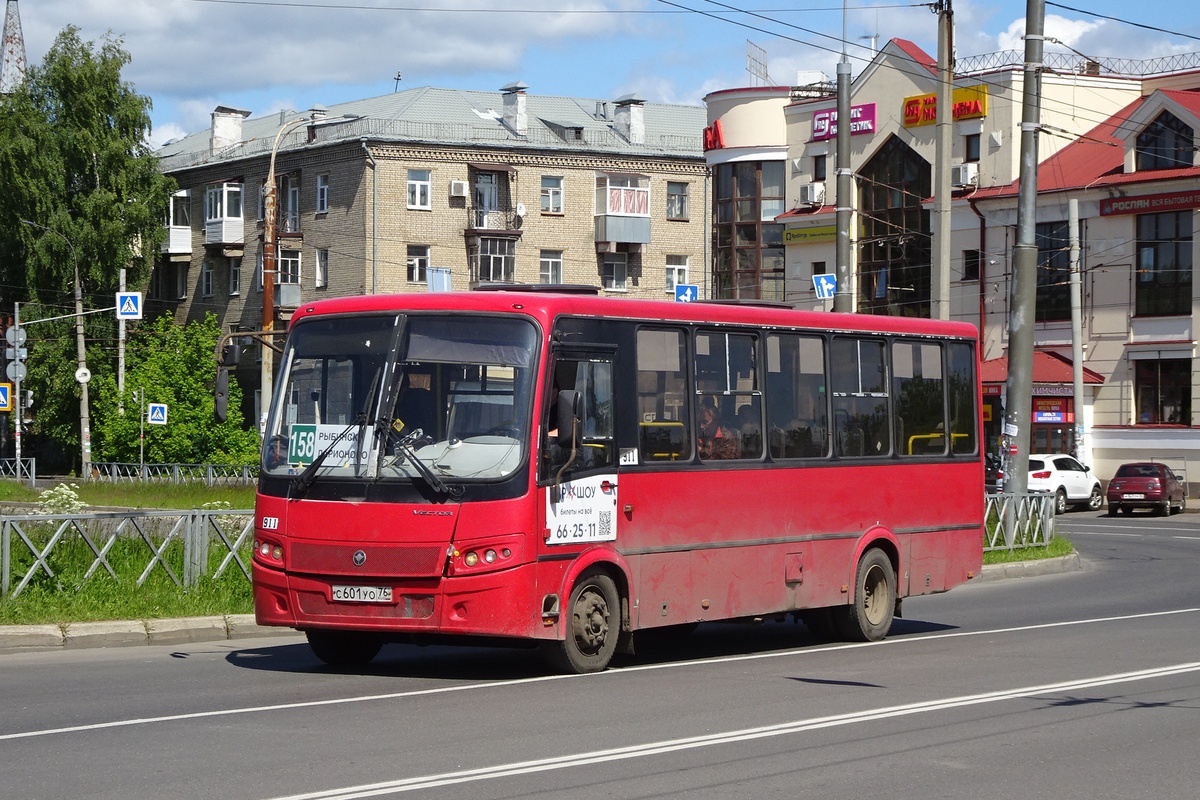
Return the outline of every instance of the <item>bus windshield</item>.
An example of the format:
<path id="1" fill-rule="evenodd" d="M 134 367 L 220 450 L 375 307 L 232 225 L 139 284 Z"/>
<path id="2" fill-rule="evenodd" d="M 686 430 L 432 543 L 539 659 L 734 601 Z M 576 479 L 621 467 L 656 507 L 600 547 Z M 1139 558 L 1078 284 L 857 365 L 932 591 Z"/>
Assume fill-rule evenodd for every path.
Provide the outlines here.
<path id="1" fill-rule="evenodd" d="M 320 477 L 383 480 L 415 480 L 434 483 L 500 479 L 511 475 L 523 461 L 530 423 L 537 336 L 533 323 L 522 318 L 388 314 L 347 317 L 326 317 L 300 320 L 289 334 L 264 443 L 263 468 L 267 474 L 282 476 L 317 471 Z"/>

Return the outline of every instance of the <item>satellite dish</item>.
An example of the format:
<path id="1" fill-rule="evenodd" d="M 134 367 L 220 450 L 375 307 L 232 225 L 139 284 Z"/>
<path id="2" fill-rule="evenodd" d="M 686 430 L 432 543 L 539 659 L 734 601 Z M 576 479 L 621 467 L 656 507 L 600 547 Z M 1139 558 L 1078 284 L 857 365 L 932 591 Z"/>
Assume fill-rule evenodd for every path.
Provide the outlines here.
<path id="1" fill-rule="evenodd" d="M 517 216 L 522 217 L 526 216 L 526 206 L 522 203 L 517 203 L 515 210 Z"/>

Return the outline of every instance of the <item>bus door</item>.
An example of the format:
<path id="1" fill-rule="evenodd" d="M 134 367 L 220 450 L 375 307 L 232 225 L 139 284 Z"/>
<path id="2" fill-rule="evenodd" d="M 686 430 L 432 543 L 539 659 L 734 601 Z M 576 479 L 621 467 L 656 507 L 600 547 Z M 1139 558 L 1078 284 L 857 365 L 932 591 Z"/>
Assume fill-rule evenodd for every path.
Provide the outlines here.
<path id="1" fill-rule="evenodd" d="M 547 556 L 568 554 L 597 542 L 617 541 L 619 532 L 617 461 L 614 417 L 613 352 L 559 351 L 554 354 L 540 428 L 539 465 L 539 529 L 544 531 L 543 554 Z M 575 448 L 570 447 L 570 432 L 559 435 L 560 400 L 577 402 Z"/>

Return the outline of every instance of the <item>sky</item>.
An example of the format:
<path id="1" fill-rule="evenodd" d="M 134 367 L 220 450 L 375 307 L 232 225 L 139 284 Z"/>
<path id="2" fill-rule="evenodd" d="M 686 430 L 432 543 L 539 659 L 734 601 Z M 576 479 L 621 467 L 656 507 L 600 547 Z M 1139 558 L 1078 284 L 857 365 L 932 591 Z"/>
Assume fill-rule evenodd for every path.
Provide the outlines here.
<path id="1" fill-rule="evenodd" d="M 26 0 L 18 2 L 28 62 L 39 65 L 59 32 L 71 24 L 97 48 L 107 34 L 118 38 L 132 59 L 121 75 L 153 103 L 151 145 L 210 127 L 210 114 L 218 104 L 239 107 L 257 116 L 371 97 L 423 86 L 493 92 L 516 80 L 527 84 L 529 93 L 611 100 L 633 93 L 650 102 L 700 104 L 710 91 L 753 85 L 793 85 L 798 74 L 819 71 L 833 79 L 844 46 L 855 76 L 869 60 L 873 35 L 880 46 L 891 38 L 908 39 L 936 55 L 937 18 L 928 4 L 863 0 L 381 0 Z M 1200 51 L 1200 17 L 1186 0 L 1139 3 L 1070 0 L 1045 4 L 1047 50 L 1067 48 L 1094 57 L 1140 60 Z M 1022 48 L 1027 3 L 1014 0 L 952 0 L 958 58 Z M 767 82 L 747 70 L 751 50 L 766 64 Z"/>

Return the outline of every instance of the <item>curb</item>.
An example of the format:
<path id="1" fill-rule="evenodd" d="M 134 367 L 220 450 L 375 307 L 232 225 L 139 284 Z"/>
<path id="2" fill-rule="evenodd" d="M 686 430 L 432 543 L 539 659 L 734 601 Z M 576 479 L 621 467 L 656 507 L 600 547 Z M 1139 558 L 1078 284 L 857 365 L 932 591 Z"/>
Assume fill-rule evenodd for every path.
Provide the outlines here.
<path id="1" fill-rule="evenodd" d="M 145 645 L 168 645 L 261 637 L 298 635 L 294 629 L 256 625 L 253 614 L 143 620 L 72 623 L 61 625 L 0 625 L 0 653 Z M 992 565 L 985 565 L 973 583 L 1064 573 L 1082 570 L 1078 552 L 1057 558 Z"/>
<path id="2" fill-rule="evenodd" d="M 297 635 L 293 629 L 256 625 L 253 614 L 203 617 L 193 617 L 147 620 L 111 621 L 82 623 L 0 626 L 0 653 L 145 645 L 167 645 L 270 636 Z"/>
<path id="3" fill-rule="evenodd" d="M 983 566 L 980 574 L 973 582 L 989 582 L 1008 579 L 1068 573 L 1082 570 L 1082 564 L 1078 553 L 1074 552 L 1062 557 L 988 565 Z"/>

